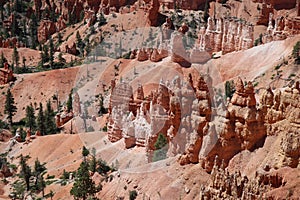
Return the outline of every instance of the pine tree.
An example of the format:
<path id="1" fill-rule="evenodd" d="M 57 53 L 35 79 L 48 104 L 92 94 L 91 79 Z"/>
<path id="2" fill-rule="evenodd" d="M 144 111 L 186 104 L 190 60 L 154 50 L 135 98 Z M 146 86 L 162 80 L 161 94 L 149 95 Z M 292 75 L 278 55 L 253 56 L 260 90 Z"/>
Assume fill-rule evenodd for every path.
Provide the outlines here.
<path id="1" fill-rule="evenodd" d="M 83 146 L 82 151 L 82 155 L 85 159 L 89 154 L 89 150 L 84 146 Z"/>
<path id="2" fill-rule="evenodd" d="M 103 14 L 103 13 L 100 14 L 99 23 L 99 27 L 105 25 L 107 23 L 106 19 Z"/>
<path id="3" fill-rule="evenodd" d="M 67 111 L 69 112 L 73 109 L 72 106 L 72 94 L 73 90 L 71 88 L 71 91 L 70 91 L 67 103 Z"/>
<path id="4" fill-rule="evenodd" d="M 23 68 L 26 68 L 26 58 L 24 57 L 22 57 Z"/>
<path id="5" fill-rule="evenodd" d="M 46 131 L 45 128 L 45 117 L 44 115 L 42 103 L 40 103 L 39 108 L 39 110 L 37 118 L 37 130 L 39 130 L 42 135 L 44 135 Z"/>
<path id="6" fill-rule="evenodd" d="M 87 162 L 83 161 L 77 171 L 76 175 L 75 182 L 70 192 L 71 195 L 74 196 L 75 199 L 81 199 L 85 200 L 91 197 L 91 198 L 96 199 L 94 195 L 102 189 L 101 185 L 97 186 L 96 186 L 95 182 L 91 179 L 89 172 L 89 166 Z"/>
<path id="7" fill-rule="evenodd" d="M 78 31 L 77 30 L 76 37 L 76 45 L 79 49 L 80 55 L 83 56 L 84 50 L 85 45 L 81 38 L 81 37 Z"/>
<path id="8" fill-rule="evenodd" d="M 0 13 L 1 21 L 5 20 L 4 19 L 4 6 L 6 2 L 4 1 L 0 1 Z"/>
<path id="9" fill-rule="evenodd" d="M 54 111 L 52 109 L 50 100 L 49 99 L 46 106 L 45 117 L 45 124 L 46 134 L 54 134 L 56 131 L 56 125 L 54 119 L 54 115 L 55 117 Z"/>
<path id="10" fill-rule="evenodd" d="M 4 67 L 4 63 L 7 62 L 6 58 L 4 56 L 3 51 L 1 52 L 0 61 L 0 68 L 3 68 Z"/>
<path id="11" fill-rule="evenodd" d="M 207 23 L 209 17 L 209 13 L 210 5 L 208 1 L 209 0 L 206 0 L 205 5 L 204 12 L 204 16 L 203 17 L 205 22 Z"/>
<path id="12" fill-rule="evenodd" d="M 43 61 L 44 63 L 49 61 L 49 49 L 47 45 L 46 44 L 42 46 L 44 47 L 42 48 L 43 50 Z"/>
<path id="13" fill-rule="evenodd" d="M 35 120 L 35 119 L 34 109 L 31 103 L 30 105 L 26 107 L 26 119 L 25 117 L 26 126 L 29 127 L 30 132 L 32 132 L 36 125 Z"/>
<path id="14" fill-rule="evenodd" d="M 31 47 L 32 49 L 36 49 L 37 43 L 37 29 L 38 25 L 37 23 L 37 19 L 34 13 L 31 14 L 30 27 L 30 33 L 31 43 Z"/>
<path id="15" fill-rule="evenodd" d="M 226 81 L 225 84 L 225 96 L 226 98 L 230 98 L 231 99 L 235 91 L 234 82 L 232 81 Z"/>
<path id="16" fill-rule="evenodd" d="M 58 34 L 58 42 L 60 45 L 63 41 L 62 40 L 62 36 L 60 32 Z"/>
<path id="17" fill-rule="evenodd" d="M 52 38 L 50 38 L 49 45 L 49 57 L 50 67 L 53 68 L 54 62 L 54 46 Z"/>
<path id="18" fill-rule="evenodd" d="M 97 165 L 96 154 L 96 150 L 93 146 L 91 155 L 92 157 L 89 164 L 89 170 L 93 172 L 94 174 L 96 171 Z"/>
<path id="19" fill-rule="evenodd" d="M 16 65 L 14 66 L 19 67 L 19 59 L 20 59 L 18 51 L 15 45 L 14 47 L 13 54 L 12 59 L 13 57 L 13 65 Z"/>
<path id="20" fill-rule="evenodd" d="M 9 88 L 6 95 L 5 110 L 4 109 L 5 114 L 9 114 L 8 115 L 9 124 L 12 125 L 12 118 L 17 110 L 17 107 L 13 104 L 15 104 L 14 99 L 14 97 L 13 97 L 11 92 Z"/>
<path id="21" fill-rule="evenodd" d="M 44 196 L 44 189 L 46 186 L 45 181 L 43 177 L 43 176 L 46 172 L 46 170 L 45 163 L 41 164 L 39 160 L 37 159 L 36 158 L 34 166 L 34 170 L 33 174 L 35 178 L 35 182 L 34 185 L 36 190 L 41 191 L 42 191 L 43 195 L 41 196 Z"/>
<path id="22" fill-rule="evenodd" d="M 20 160 L 20 164 L 21 168 L 20 177 L 22 177 L 24 180 L 26 184 L 26 190 L 29 191 L 30 189 L 30 177 L 32 176 L 32 172 L 30 167 L 27 164 L 28 157 L 24 157 L 21 153 Z"/>

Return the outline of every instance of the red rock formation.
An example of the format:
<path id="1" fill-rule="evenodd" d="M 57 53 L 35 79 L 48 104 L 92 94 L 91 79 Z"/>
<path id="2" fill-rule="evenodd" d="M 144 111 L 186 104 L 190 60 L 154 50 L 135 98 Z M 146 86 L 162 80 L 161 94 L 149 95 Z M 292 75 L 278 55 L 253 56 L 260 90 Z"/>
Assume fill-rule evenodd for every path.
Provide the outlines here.
<path id="1" fill-rule="evenodd" d="M 284 181 L 282 177 L 275 173 L 268 172 L 262 171 L 256 172 L 254 178 L 249 178 L 246 176 L 242 176 L 240 172 L 236 172 L 231 174 L 224 168 L 224 164 L 220 166 L 218 157 L 216 157 L 213 168 L 211 174 L 211 179 L 209 184 L 201 186 L 200 196 L 199 200 L 210 199 L 254 199 L 267 198 L 266 193 L 271 190 L 280 187 L 284 185 Z"/>
<path id="2" fill-rule="evenodd" d="M 2 129 L 0 132 L 0 141 L 3 142 L 7 142 L 13 137 L 12 133 L 8 130 Z"/>
<path id="3" fill-rule="evenodd" d="M 263 144 L 265 138 L 267 134 L 266 129 L 264 122 L 262 110 L 256 108 L 256 103 L 254 95 L 254 90 L 252 85 L 249 81 L 246 87 L 240 78 L 237 81 L 235 86 L 236 90 L 228 106 L 227 106 L 225 118 L 217 120 L 219 121 L 215 126 L 222 127 L 219 131 L 219 137 L 212 146 L 209 152 L 202 150 L 207 153 L 201 155 L 201 158 L 203 166 L 207 171 L 211 171 L 213 165 L 213 161 L 216 155 L 218 155 L 220 159 L 224 161 L 225 167 L 229 161 L 234 155 L 242 150 L 246 149 L 251 151 L 252 150 Z"/>
<path id="4" fill-rule="evenodd" d="M 222 51 L 223 54 L 230 53 L 228 52 L 243 50 L 251 48 L 253 45 L 253 26 L 248 24 L 242 23 L 240 21 L 236 21 L 232 19 L 218 19 L 216 25 L 210 17 L 208 20 L 208 25 L 206 31 L 203 27 L 199 32 L 198 37 L 198 42 L 195 47 L 196 50 L 205 51 L 209 52 L 211 54 L 214 52 Z"/>
<path id="5" fill-rule="evenodd" d="M 14 81 L 15 77 L 13 75 L 13 71 L 9 69 L 8 63 L 5 63 L 4 66 L 4 68 L 0 68 L 0 85 L 10 83 L 8 82 Z"/>
<path id="6" fill-rule="evenodd" d="M 70 48 L 67 44 L 65 47 L 65 52 L 70 54 L 77 55 L 77 51 L 76 44 L 74 41 L 73 44 Z"/>
<path id="7" fill-rule="evenodd" d="M 40 23 L 38 30 L 38 41 L 41 43 L 45 42 L 46 41 L 47 41 L 52 34 L 56 33 L 56 27 L 55 23 L 49 20 L 42 20 Z"/>
<path id="8" fill-rule="evenodd" d="M 75 116 L 81 115 L 81 111 L 80 98 L 78 93 L 77 91 L 74 95 L 74 100 L 72 104 L 74 115 Z"/>
<path id="9" fill-rule="evenodd" d="M 140 61 L 144 61 L 149 59 L 149 56 L 144 48 L 142 48 L 138 51 L 137 56 L 137 60 Z"/>
<path id="10" fill-rule="evenodd" d="M 56 126 L 59 127 L 60 127 L 66 123 L 74 117 L 74 115 L 72 111 L 68 112 L 67 112 L 66 108 L 63 112 L 57 114 L 56 117 Z"/>
<path id="11" fill-rule="evenodd" d="M 149 22 L 148 22 L 150 26 L 156 26 L 157 24 L 158 17 L 159 11 L 158 13 L 159 8 L 160 4 L 159 6 L 159 1 L 157 0 L 151 0 L 150 3 L 150 8 L 148 14 L 148 16 Z"/>
<path id="12" fill-rule="evenodd" d="M 199 10 L 201 7 L 203 10 L 206 2 L 205 0 L 200 0 L 196 1 L 192 0 L 184 0 L 175 2 L 175 1 L 164 0 L 160 0 L 160 3 L 164 5 L 166 7 L 170 9 L 174 9 L 175 3 L 178 8 L 186 10 Z"/>

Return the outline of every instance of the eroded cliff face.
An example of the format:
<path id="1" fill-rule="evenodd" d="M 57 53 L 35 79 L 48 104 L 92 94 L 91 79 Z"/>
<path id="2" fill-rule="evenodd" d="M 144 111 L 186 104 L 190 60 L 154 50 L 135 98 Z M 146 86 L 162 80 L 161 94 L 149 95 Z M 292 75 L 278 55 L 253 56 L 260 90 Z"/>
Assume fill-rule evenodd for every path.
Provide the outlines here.
<path id="1" fill-rule="evenodd" d="M 200 198 L 201 200 L 208 199 L 259 199 L 268 197 L 267 192 L 280 187 L 285 184 L 284 178 L 277 173 L 271 172 L 266 168 L 260 171 L 256 171 L 255 177 L 248 177 L 242 174 L 238 171 L 231 173 L 226 169 L 224 167 L 224 162 L 220 167 L 218 164 L 218 157 L 216 156 L 212 170 L 211 175 L 211 179 L 207 185 L 201 185 Z"/>
<path id="2" fill-rule="evenodd" d="M 280 147 L 280 151 L 278 152 L 282 157 L 281 161 L 276 164 L 280 167 L 288 166 L 294 168 L 299 166 L 300 148 L 299 136 L 300 116 L 300 106 L 299 101 L 300 97 L 299 82 L 295 82 L 294 86 L 285 88 L 282 90 L 278 90 L 272 91 L 270 88 L 263 92 L 261 98 L 261 104 L 265 114 L 265 122 L 267 129 L 267 134 L 281 137 Z"/>
<path id="3" fill-rule="evenodd" d="M 127 148 L 137 145 L 140 146 L 145 146 L 148 152 L 155 150 L 154 145 L 160 133 L 164 134 L 167 139 L 169 144 L 168 155 L 173 156 L 180 154 L 184 154 L 181 158 L 181 163 L 198 163 L 198 156 L 202 141 L 202 137 L 207 131 L 211 113 L 211 105 L 208 87 L 202 77 L 195 81 L 195 85 L 190 85 L 186 83 L 177 76 L 170 82 L 160 82 L 156 91 L 152 91 L 150 96 L 143 98 L 143 87 L 140 85 L 138 89 L 137 99 L 132 99 L 132 88 L 124 83 L 118 84 L 112 91 L 110 105 L 111 109 L 108 126 L 108 133 L 110 141 L 114 142 L 125 137 L 125 143 Z M 193 82 L 191 76 L 189 81 Z"/>
<path id="4" fill-rule="evenodd" d="M 203 168 L 210 172 L 213 165 L 215 156 L 219 156 L 221 162 L 222 159 L 226 167 L 232 157 L 239 152 L 246 149 L 251 151 L 262 145 L 266 136 L 266 129 L 264 125 L 262 111 L 256 107 L 256 102 L 254 94 L 254 90 L 251 82 L 248 82 L 246 87 L 240 78 L 235 82 L 235 88 L 236 90 L 232 98 L 225 107 L 225 111 L 213 121 L 214 127 L 205 139 L 206 143 L 208 143 L 207 148 L 203 148 L 200 153 L 200 158 Z"/>
<path id="5" fill-rule="evenodd" d="M 199 77 L 197 81 L 190 76 L 186 78 L 186 83 L 177 77 L 169 83 L 161 81 L 156 91 L 152 91 L 150 96 L 144 98 L 143 87 L 139 85 L 137 99 L 133 99 L 133 91 L 131 87 L 123 83 L 113 89 L 110 106 L 111 110 L 108 125 L 108 133 L 110 141 L 115 142 L 125 137 L 125 147 L 142 146 L 150 153 L 155 150 L 154 145 L 160 132 L 168 139 L 168 156 L 175 156 L 179 154 L 178 162 L 183 165 L 190 163 L 199 163 L 210 173 L 214 164 L 227 166 L 230 160 L 238 153 L 244 150 L 252 151 L 264 145 L 265 138 L 269 135 L 283 134 L 280 153 L 284 156 L 283 166 L 297 167 L 299 162 L 299 152 L 300 146 L 298 132 L 300 123 L 299 118 L 300 108 L 299 83 L 297 82 L 293 88 L 286 88 L 282 91 L 267 89 L 262 92 L 260 103 L 255 99 L 254 87 L 250 81 L 245 85 L 239 77 L 235 82 L 235 92 L 230 101 L 217 107 L 212 102 L 211 95 L 212 91 L 209 78 Z M 219 161 L 214 162 L 216 155 Z M 219 112 L 220 106 L 224 111 Z"/>

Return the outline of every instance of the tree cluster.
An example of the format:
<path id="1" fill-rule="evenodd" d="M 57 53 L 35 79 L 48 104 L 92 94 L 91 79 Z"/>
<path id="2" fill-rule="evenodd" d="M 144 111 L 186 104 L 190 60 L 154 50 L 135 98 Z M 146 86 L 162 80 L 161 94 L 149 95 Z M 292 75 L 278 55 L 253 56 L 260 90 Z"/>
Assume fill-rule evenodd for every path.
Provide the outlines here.
<path id="1" fill-rule="evenodd" d="M 44 176 L 46 174 L 47 170 L 45 166 L 46 163 L 41 163 L 37 158 L 35 161 L 33 168 L 28 165 L 27 162 L 30 157 L 28 156 L 23 156 L 21 153 L 20 158 L 20 172 L 17 174 L 18 178 L 12 185 L 12 191 L 10 195 L 13 199 L 24 199 L 26 195 L 30 195 L 32 198 L 41 192 L 42 197 L 45 197 L 45 193 L 44 191 L 46 186 L 52 183 L 51 182 L 51 181 L 45 179 Z"/>
<path id="2" fill-rule="evenodd" d="M 48 100 L 46 106 L 46 110 L 43 110 L 42 102 L 41 104 L 40 102 L 37 117 L 35 115 L 35 110 L 31 103 L 27 108 L 26 106 L 26 118 L 25 116 L 26 127 L 28 127 L 31 133 L 32 131 L 38 130 L 43 135 L 53 134 L 56 133 L 56 126 L 54 116 L 55 118 L 55 114 L 51 106 L 51 104 L 50 100 Z"/>

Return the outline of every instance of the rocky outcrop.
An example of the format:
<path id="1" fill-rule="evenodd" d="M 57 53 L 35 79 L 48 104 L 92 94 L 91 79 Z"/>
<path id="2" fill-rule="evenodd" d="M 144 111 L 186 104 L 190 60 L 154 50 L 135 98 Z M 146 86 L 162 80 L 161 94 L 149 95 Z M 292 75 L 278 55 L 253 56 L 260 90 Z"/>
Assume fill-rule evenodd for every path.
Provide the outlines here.
<path id="1" fill-rule="evenodd" d="M 288 17 L 280 16 L 274 19 L 273 18 L 273 14 L 271 13 L 270 12 L 268 25 L 267 29 L 267 31 L 262 37 L 262 43 L 267 43 L 272 41 L 283 40 L 287 38 L 289 36 L 295 35 L 300 33 L 300 19 L 296 17 Z M 275 23 L 272 22 L 275 21 Z"/>
<path id="2" fill-rule="evenodd" d="M 203 27 L 199 32 L 198 37 L 198 42 L 194 48 L 202 51 L 206 51 L 210 53 L 221 51 L 224 54 L 235 51 L 243 50 L 251 48 L 253 45 L 253 32 L 254 30 L 252 25 L 241 21 L 229 18 L 225 19 L 218 19 L 216 23 L 209 17 L 206 31 Z"/>
<path id="3" fill-rule="evenodd" d="M 8 142 L 10 139 L 11 138 L 13 137 L 12 133 L 8 130 L 3 129 L 1 130 L 0 131 L 0 142 Z"/>
<path id="4" fill-rule="evenodd" d="M 251 151 L 262 145 L 267 135 L 263 117 L 263 111 L 256 107 L 256 102 L 254 94 L 254 89 L 252 83 L 249 81 L 245 87 L 240 77 L 236 82 L 235 85 L 236 92 L 234 94 L 225 111 L 225 116 L 219 116 L 218 121 L 215 122 L 216 129 L 211 131 L 215 142 L 210 142 L 212 145 L 209 152 L 207 149 L 203 149 L 200 153 L 200 160 L 202 161 L 202 165 L 207 171 L 211 171 L 213 165 L 213 161 L 216 155 L 218 155 L 220 159 L 224 161 L 226 167 L 231 158 L 237 153 L 243 150 L 249 150 Z M 208 139 L 209 141 L 213 139 Z"/>
<path id="5" fill-rule="evenodd" d="M 276 173 L 269 172 L 263 171 L 257 171 L 254 178 L 243 176 L 240 172 L 236 172 L 231 174 L 224 168 L 224 164 L 219 167 L 218 156 L 215 159 L 213 168 L 211 174 L 211 179 L 208 185 L 201 185 L 200 198 L 198 198 L 202 200 L 207 199 L 256 199 L 267 198 L 267 192 L 273 189 L 279 188 L 285 184 L 282 177 Z"/>
<path id="6" fill-rule="evenodd" d="M 4 63 L 4 68 L 0 68 L 0 85 L 9 83 L 10 82 L 15 80 L 15 77 L 13 76 L 13 72 L 10 68 L 9 70 L 9 66 L 8 63 Z"/>
<path id="7" fill-rule="evenodd" d="M 159 8 L 160 7 L 159 0 L 151 0 L 149 5 L 150 7 L 148 11 L 148 20 L 149 20 L 148 24 L 151 26 L 157 26 L 158 22 Z"/>
<path id="8" fill-rule="evenodd" d="M 112 86 L 113 92 L 110 101 L 108 132 L 109 140 L 114 142 L 124 138 L 126 149 L 137 145 L 145 147 L 150 156 L 155 149 L 154 145 L 160 132 L 166 137 L 168 142 L 167 156 L 174 156 L 180 154 L 178 161 L 181 165 L 200 162 L 203 168 L 212 173 L 214 165 L 226 167 L 231 159 L 238 153 L 244 150 L 253 151 L 264 144 L 267 135 L 281 134 L 281 149 L 279 153 L 283 156 L 282 166 L 298 167 L 300 153 L 300 147 L 298 130 L 300 125 L 299 82 L 295 83 L 294 87 L 279 91 L 273 91 L 269 88 L 261 93 L 260 105 L 255 98 L 254 88 L 251 82 L 244 83 L 239 77 L 235 82 L 235 92 L 229 101 L 216 107 L 212 104 L 210 96 L 212 95 L 211 82 L 209 77 L 200 77 L 196 79 L 191 75 L 184 79 L 176 77 L 171 81 L 160 82 L 157 89 L 151 93 L 148 97 L 144 97 L 143 86 L 139 85 L 137 89 L 137 98 L 133 100 L 132 88 L 124 83 L 119 86 Z M 217 155 L 220 161 L 213 162 Z M 282 125 L 283 120 L 286 125 Z"/>
<path id="9" fill-rule="evenodd" d="M 132 99 L 132 88 L 121 83 L 113 89 L 110 100 L 110 106 L 111 110 L 109 118 L 108 129 L 108 134 L 110 141 L 114 142 L 124 138 L 126 148 L 134 146 L 144 146 L 150 154 L 155 150 L 154 145 L 160 132 L 169 140 L 167 156 L 173 156 L 179 154 L 183 154 L 180 158 L 180 163 L 184 164 L 189 163 L 197 163 L 199 151 L 202 143 L 202 136 L 206 133 L 211 113 L 211 105 L 208 86 L 202 77 L 197 80 L 194 85 L 189 86 L 180 77 L 175 77 L 171 82 L 165 83 L 161 80 L 156 91 L 151 91 L 151 95 L 146 98 L 144 97 L 143 88 L 141 85 L 138 86 L 136 99 Z M 126 113 L 130 114 L 124 115 Z"/>
<path id="10" fill-rule="evenodd" d="M 76 43 L 74 41 L 73 44 L 70 48 L 67 44 L 65 47 L 65 52 L 73 55 L 78 55 L 78 52 L 76 47 Z"/>
<path id="11" fill-rule="evenodd" d="M 48 40 L 51 35 L 55 33 L 56 33 L 57 30 L 56 27 L 55 23 L 49 20 L 42 20 L 40 23 L 38 30 L 38 40 L 41 44 L 42 43 Z"/>
<path id="12" fill-rule="evenodd" d="M 300 93 L 299 82 L 296 82 L 293 87 L 288 87 L 283 90 L 284 91 L 276 90 L 273 92 L 269 87 L 266 91 L 262 92 L 261 99 L 261 103 L 262 109 L 264 113 L 266 126 L 267 126 L 267 135 L 274 135 L 281 137 L 280 149 L 280 153 L 283 157 L 282 163 L 279 164 L 282 166 L 298 167 L 299 163 L 300 151 L 300 137 L 299 133 L 300 121 L 300 105 L 299 101 L 300 97 Z"/>
<path id="13" fill-rule="evenodd" d="M 61 112 L 56 114 L 56 126 L 59 127 L 63 126 L 66 123 L 74 117 L 74 115 L 73 111 L 69 111 L 69 113 L 65 107 L 64 110 Z"/>
<path id="14" fill-rule="evenodd" d="M 177 7 L 181 9 L 188 10 L 197 10 L 201 9 L 203 10 L 205 6 L 206 1 L 204 0 L 200 0 L 196 1 L 192 0 L 184 0 L 176 2 L 172 1 L 164 0 L 160 0 L 160 3 L 164 5 L 166 7 L 170 9 L 174 9 L 175 5 L 175 3 Z"/>
<path id="15" fill-rule="evenodd" d="M 179 64 L 182 66 L 186 67 L 190 67 L 191 65 L 190 61 L 189 54 L 186 50 L 183 44 L 183 33 L 179 32 L 173 32 L 171 37 L 170 44 L 170 51 L 171 61 Z"/>

